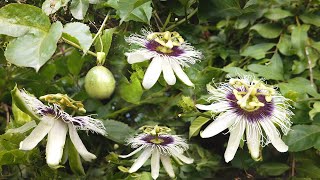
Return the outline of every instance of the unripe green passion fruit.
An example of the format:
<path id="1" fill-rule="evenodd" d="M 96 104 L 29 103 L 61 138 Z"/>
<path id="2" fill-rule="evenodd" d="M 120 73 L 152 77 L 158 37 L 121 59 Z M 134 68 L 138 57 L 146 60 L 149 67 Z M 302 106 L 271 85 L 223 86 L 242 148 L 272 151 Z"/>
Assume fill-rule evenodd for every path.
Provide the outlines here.
<path id="1" fill-rule="evenodd" d="M 104 99 L 109 98 L 112 94 L 115 88 L 115 80 L 113 75 L 106 67 L 102 66 L 95 66 L 89 70 L 85 78 L 85 81 L 84 86 L 87 93 L 91 98 L 100 99 Z"/>

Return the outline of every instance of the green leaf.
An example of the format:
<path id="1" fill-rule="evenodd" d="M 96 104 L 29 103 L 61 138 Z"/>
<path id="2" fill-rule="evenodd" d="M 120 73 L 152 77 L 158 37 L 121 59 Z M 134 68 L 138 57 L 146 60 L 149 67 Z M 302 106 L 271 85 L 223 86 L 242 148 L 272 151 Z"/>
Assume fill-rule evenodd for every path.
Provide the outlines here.
<path id="1" fill-rule="evenodd" d="M 270 61 L 267 65 L 254 64 L 250 64 L 248 67 L 249 70 L 257 73 L 258 75 L 263 77 L 267 79 L 279 80 L 283 80 L 283 64 L 281 58 L 278 53 L 275 53 Z"/>
<path id="2" fill-rule="evenodd" d="M 24 35 L 28 33 L 44 34 L 48 32 L 50 28 L 50 21 L 49 19 L 41 9 L 34 6 L 29 5 L 25 4 L 16 4 L 12 3 L 14 4 L 9 4 L 5 6 L 0 9 L 0 34 L 4 34 L 9 36 L 18 37 Z"/>
<path id="3" fill-rule="evenodd" d="M 310 13 L 306 13 L 299 16 L 299 18 L 306 24 L 311 24 L 319 27 L 320 25 L 320 16 L 313 14 Z"/>
<path id="4" fill-rule="evenodd" d="M 257 24 L 253 26 L 250 29 L 257 31 L 259 34 L 260 35 L 265 38 L 271 39 L 276 38 L 281 34 L 282 28 L 279 26 L 275 24 Z"/>
<path id="5" fill-rule="evenodd" d="M 284 10 L 280 8 L 271 8 L 263 15 L 267 18 L 273 20 L 277 20 L 275 21 L 291 16 L 293 16 L 291 12 L 286 10 Z"/>
<path id="6" fill-rule="evenodd" d="M 95 47 L 97 52 L 104 52 L 106 56 L 108 55 L 110 47 L 111 47 L 112 40 L 113 34 L 115 30 L 115 28 L 110 28 L 112 29 L 105 29 L 102 34 L 101 37 L 101 41 L 100 38 L 97 38 L 96 42 L 95 40 Z M 102 46 L 101 44 L 102 42 Z"/>
<path id="7" fill-rule="evenodd" d="M 289 56 L 293 55 L 295 51 L 294 50 L 291 43 L 291 39 L 289 35 L 284 34 L 282 35 L 281 36 L 279 42 L 277 45 L 277 47 L 282 54 L 288 56 Z"/>
<path id="8" fill-rule="evenodd" d="M 277 176 L 281 175 L 286 172 L 286 171 L 290 169 L 290 168 L 287 164 L 272 162 L 268 163 L 265 163 L 261 165 L 257 168 L 258 173 L 263 176 Z"/>
<path id="9" fill-rule="evenodd" d="M 69 164 L 72 171 L 74 173 L 77 175 L 85 175 L 85 172 L 81 161 L 80 156 L 77 150 L 70 139 L 71 138 L 67 138 L 66 145 L 65 145 L 68 150 L 68 154 Z"/>
<path id="10" fill-rule="evenodd" d="M 107 132 L 108 133 L 106 137 L 118 143 L 123 144 L 125 143 L 126 139 L 130 137 L 134 132 L 134 130 L 126 124 L 123 123 L 118 121 L 112 120 L 104 120 L 103 122 Z"/>
<path id="11" fill-rule="evenodd" d="M 289 146 L 289 151 L 294 152 L 296 152 L 306 150 L 313 147 L 315 144 L 319 135 L 320 135 L 320 126 L 314 125 L 297 125 L 293 126 L 291 131 L 289 131 L 288 135 L 283 137 L 284 142 Z"/>
<path id="12" fill-rule="evenodd" d="M 310 119 L 313 120 L 314 116 L 318 113 L 320 112 L 320 102 L 318 101 L 313 104 L 313 109 L 310 111 L 309 112 Z"/>
<path id="13" fill-rule="evenodd" d="M 306 177 L 318 179 L 320 178 L 320 168 L 316 165 L 314 163 L 308 162 L 306 163 L 304 163 L 299 166 L 296 167 L 297 174 L 301 175 L 301 177 Z"/>
<path id="14" fill-rule="evenodd" d="M 139 104 L 141 97 L 143 93 L 143 89 L 137 73 L 132 73 L 131 78 L 130 76 L 131 82 L 131 83 L 124 77 L 120 80 L 119 87 L 119 91 L 121 98 L 122 98 L 128 102 L 135 104 Z"/>
<path id="15" fill-rule="evenodd" d="M 59 10 L 62 7 L 67 6 L 67 5 L 70 0 L 46 0 L 42 5 L 42 10 L 48 15 L 52 14 Z"/>
<path id="16" fill-rule="evenodd" d="M 266 52 L 275 46 L 275 44 L 273 43 L 260 43 L 262 44 L 258 44 L 251 46 L 246 47 L 241 53 L 240 55 L 243 56 L 249 56 L 255 59 L 261 59 L 265 57 Z"/>
<path id="17" fill-rule="evenodd" d="M 232 77 L 241 76 L 247 75 L 250 76 L 254 76 L 255 74 L 251 72 L 248 72 L 238 67 L 224 67 L 222 70 L 228 73 L 228 76 Z"/>
<path id="18" fill-rule="evenodd" d="M 119 15 L 121 19 L 120 23 L 125 22 L 132 20 L 134 21 L 141 22 L 149 24 L 151 18 L 152 12 L 151 1 L 149 0 L 129 0 L 131 1 L 125 0 L 119 0 L 118 3 L 118 7 Z"/>
<path id="19" fill-rule="evenodd" d="M 70 5 L 70 10 L 73 17 L 79 20 L 82 20 L 86 14 L 87 11 L 89 7 L 89 0 L 72 0 L 71 4 Z"/>
<path id="20" fill-rule="evenodd" d="M 292 69 L 292 73 L 295 74 L 299 74 L 303 72 L 307 67 L 305 63 L 303 61 L 299 61 L 295 60 L 293 62 Z"/>
<path id="21" fill-rule="evenodd" d="M 293 30 L 291 36 L 291 43 L 293 47 L 296 51 L 296 54 L 302 59 L 306 58 L 305 57 L 305 47 L 308 39 L 308 35 L 307 33 L 310 27 L 310 25 L 302 24 L 304 25 L 298 26 L 293 26 Z"/>
<path id="22" fill-rule="evenodd" d="M 191 124 L 189 128 L 189 138 L 194 137 L 192 136 L 196 136 L 198 135 L 200 130 L 202 126 L 210 120 L 210 118 L 208 118 L 200 116 L 201 117 L 196 118 Z"/>
<path id="23" fill-rule="evenodd" d="M 81 55 L 78 50 L 73 50 L 71 54 L 67 57 L 67 63 L 68 69 L 70 72 L 71 73 L 76 76 L 79 74 L 83 65 L 85 58 L 81 56 Z"/>
<path id="24" fill-rule="evenodd" d="M 27 34 L 11 41 L 8 45 L 5 52 L 5 57 L 9 62 L 18 66 L 27 67 L 31 67 L 38 71 L 42 65 L 44 65 L 51 57 L 54 53 L 57 47 L 57 43 L 61 36 L 63 27 L 59 21 L 53 24 L 48 32 L 38 31 L 33 34 Z"/>
<path id="25" fill-rule="evenodd" d="M 85 24 L 77 22 L 73 22 L 75 23 L 70 23 L 66 24 L 63 30 L 63 32 L 74 38 L 78 41 L 80 46 L 84 52 L 87 52 L 89 49 L 91 45 L 93 40 L 92 37 L 89 26 L 88 26 Z"/>
<path id="26" fill-rule="evenodd" d="M 295 92 L 300 94 L 304 94 L 306 93 L 314 97 L 315 97 L 319 98 L 320 96 L 317 92 L 315 88 L 311 85 L 310 81 L 304 78 L 300 77 L 289 79 L 287 83 L 279 83 L 279 85 L 281 93 L 285 95 L 285 94 Z"/>

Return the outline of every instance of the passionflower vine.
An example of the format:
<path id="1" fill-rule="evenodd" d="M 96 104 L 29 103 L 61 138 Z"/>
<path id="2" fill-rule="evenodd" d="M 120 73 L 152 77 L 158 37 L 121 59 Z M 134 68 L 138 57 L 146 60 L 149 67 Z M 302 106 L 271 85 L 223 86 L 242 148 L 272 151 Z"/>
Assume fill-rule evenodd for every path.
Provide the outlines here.
<path id="1" fill-rule="evenodd" d="M 96 158 L 95 155 L 87 151 L 76 130 L 84 130 L 98 133 L 102 135 L 106 135 L 105 127 L 100 120 L 94 119 L 89 116 L 77 116 L 73 117 L 63 110 L 61 107 L 69 107 L 81 111 L 85 111 L 82 104 L 69 98 L 65 95 L 60 94 L 43 96 L 42 98 L 53 104 L 49 105 L 46 105 L 36 98 L 24 90 L 15 87 L 12 91 L 12 97 L 16 104 L 20 109 L 34 118 L 40 121 L 38 125 L 34 129 L 29 136 L 22 141 L 19 148 L 21 150 L 32 150 L 47 134 L 46 155 L 46 160 L 48 165 L 53 168 L 58 168 L 61 160 L 66 139 L 67 132 L 69 132 L 69 136 L 73 144 L 82 158 L 86 161 L 90 161 Z"/>
<path id="2" fill-rule="evenodd" d="M 131 156 L 141 151 L 142 152 L 129 170 L 129 174 L 130 173 L 136 172 L 149 158 L 151 155 L 151 174 L 153 179 L 157 179 L 159 175 L 160 163 L 160 159 L 164 168 L 170 177 L 175 177 L 174 171 L 171 162 L 171 156 L 182 161 L 187 164 L 193 163 L 193 159 L 187 157 L 182 154 L 188 149 L 188 145 L 185 140 L 179 136 L 169 134 L 170 128 L 165 127 L 161 126 L 144 126 L 140 128 L 144 132 L 133 137 L 128 139 L 127 142 L 132 148 L 136 148 L 134 151 L 127 155 L 120 155 L 121 158 L 126 158 Z"/>
<path id="3" fill-rule="evenodd" d="M 246 140 L 249 151 L 253 159 L 258 160 L 260 159 L 260 148 L 271 142 L 274 147 L 280 152 L 285 152 L 288 150 L 288 146 L 282 141 L 280 131 L 276 128 L 279 127 L 284 135 L 286 135 L 290 129 L 292 123 L 290 119 L 293 114 L 288 103 L 289 100 L 279 94 L 274 87 L 267 85 L 261 80 L 254 80 L 254 77 L 244 77 L 242 78 L 233 78 L 229 79 L 229 82 L 219 84 L 216 88 L 209 85 L 207 88 L 209 93 L 212 94 L 208 101 L 213 101 L 213 103 L 209 105 L 205 105 L 197 104 L 196 107 L 202 110 L 208 110 L 213 111 L 216 115 L 214 121 L 205 128 L 199 135 L 203 138 L 208 138 L 214 136 L 228 128 L 229 128 L 230 135 L 227 147 L 224 156 L 226 162 L 231 161 L 235 155 L 245 131 L 246 131 Z"/>
<path id="4" fill-rule="evenodd" d="M 195 50 L 193 46 L 188 43 L 186 43 L 179 33 L 166 31 L 167 32 L 151 32 L 144 29 L 143 28 L 142 33 L 144 35 L 134 34 L 125 39 L 128 43 L 138 45 L 140 48 L 133 50 L 132 52 L 126 53 L 128 63 L 132 64 L 140 62 L 147 60 L 151 60 L 151 62 L 145 73 L 142 85 L 145 89 L 149 89 L 156 83 L 160 76 L 161 72 L 163 72 L 163 76 L 166 82 L 170 85 L 174 85 L 176 82 L 176 78 L 174 74 L 184 83 L 189 86 L 194 86 L 194 85 L 189 78 L 182 69 L 182 67 L 189 67 L 189 64 L 195 64 L 196 61 L 200 60 L 202 56 L 201 52 Z"/>

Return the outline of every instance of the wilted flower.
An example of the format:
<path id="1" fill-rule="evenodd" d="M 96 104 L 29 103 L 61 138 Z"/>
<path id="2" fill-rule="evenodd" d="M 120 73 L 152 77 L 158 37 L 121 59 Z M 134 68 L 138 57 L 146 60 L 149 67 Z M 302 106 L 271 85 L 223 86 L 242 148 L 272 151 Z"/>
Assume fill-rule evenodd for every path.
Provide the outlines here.
<path id="1" fill-rule="evenodd" d="M 140 155 L 129 170 L 130 173 L 136 172 L 149 158 L 151 155 L 151 174 L 153 179 L 157 179 L 159 175 L 160 163 L 160 159 L 164 168 L 170 177 L 175 177 L 174 171 L 171 162 L 171 156 L 182 161 L 187 164 L 193 163 L 193 159 L 187 157 L 182 154 L 188 149 L 188 145 L 184 139 L 176 135 L 167 134 L 171 131 L 169 128 L 161 126 L 154 126 L 156 127 L 148 126 L 142 127 L 143 133 L 131 138 L 127 140 L 128 144 L 133 148 L 137 148 L 134 151 L 127 155 L 121 155 L 118 157 L 125 158 L 129 157 L 140 151 L 143 151 Z"/>
<path id="2" fill-rule="evenodd" d="M 288 150 L 288 146 L 282 141 L 280 133 L 276 127 L 280 127 L 281 131 L 286 135 L 290 129 L 291 123 L 290 119 L 293 114 L 289 108 L 288 100 L 280 94 L 271 86 L 266 85 L 262 80 L 254 80 L 253 77 L 246 77 L 242 78 L 231 78 L 228 83 L 222 83 L 216 88 L 208 85 L 208 90 L 211 95 L 209 100 L 214 102 L 210 105 L 205 105 L 197 104 L 196 107 L 202 110 L 210 110 L 218 114 L 212 123 L 201 132 L 201 138 L 207 138 L 212 137 L 226 129 L 229 128 L 230 135 L 227 147 L 224 155 L 226 163 L 233 159 L 245 131 L 246 129 L 246 140 L 251 156 L 257 161 L 260 157 L 260 148 L 271 142 L 274 147 L 280 152 L 285 152 Z"/>
<path id="3" fill-rule="evenodd" d="M 145 89 L 151 88 L 157 81 L 160 76 L 161 72 L 163 72 L 163 76 L 166 82 L 170 85 L 174 85 L 176 82 L 176 78 L 174 74 L 184 83 L 189 86 L 194 86 L 194 85 L 187 76 L 182 69 L 182 67 L 188 67 L 189 65 L 194 63 L 202 57 L 201 53 L 193 48 L 192 46 L 185 42 L 183 38 L 176 32 L 150 32 L 143 29 L 142 31 L 143 35 L 134 34 L 125 39 L 128 43 L 140 46 L 140 48 L 126 54 L 128 63 L 132 64 L 140 62 L 147 60 L 152 60 L 146 72 L 142 83 Z"/>
<path id="4" fill-rule="evenodd" d="M 95 132 L 106 136 L 105 128 L 102 122 L 89 116 L 78 116 L 74 117 L 65 112 L 60 105 L 54 104 L 48 106 L 44 104 L 39 100 L 25 91 L 21 90 L 16 87 L 12 92 L 13 99 L 19 108 L 34 118 L 40 120 L 40 122 L 31 133 L 31 134 L 20 143 L 19 150 L 32 150 L 48 133 L 46 149 L 46 160 L 48 165 L 53 168 L 58 167 L 62 157 L 67 133 L 69 130 L 69 136 L 73 144 L 82 158 L 87 161 L 91 161 L 97 157 L 88 151 L 82 142 L 76 130 L 83 130 Z M 61 98 L 61 102 L 71 107 L 75 105 L 70 103 L 70 101 L 66 100 L 68 98 Z M 79 106 L 80 110 L 84 111 L 83 107 Z M 49 103 L 54 98 L 49 98 Z M 56 95 L 60 98 L 61 94 Z"/>

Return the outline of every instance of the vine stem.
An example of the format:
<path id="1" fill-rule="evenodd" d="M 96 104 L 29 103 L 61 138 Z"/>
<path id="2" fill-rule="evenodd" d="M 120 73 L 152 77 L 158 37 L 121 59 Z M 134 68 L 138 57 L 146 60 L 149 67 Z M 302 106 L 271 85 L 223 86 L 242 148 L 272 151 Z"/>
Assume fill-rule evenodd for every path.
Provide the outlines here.
<path id="1" fill-rule="evenodd" d="M 170 21 L 170 19 L 172 15 L 172 13 L 170 12 L 167 17 L 165 23 L 164 22 L 163 26 L 161 30 L 164 32 L 166 27 Z"/>
<path id="2" fill-rule="evenodd" d="M 187 17 L 182 19 L 175 24 L 168 27 L 166 30 L 170 30 L 169 31 L 173 29 L 177 26 L 183 23 L 187 20 L 191 18 L 198 10 L 198 8 L 195 9 L 195 10 L 190 13 Z"/>
<path id="3" fill-rule="evenodd" d="M 200 112 L 195 112 L 197 113 L 183 114 L 178 114 L 178 117 L 195 117 L 200 116 L 211 119 L 211 116 Z"/>
<path id="4" fill-rule="evenodd" d="M 110 11 L 109 11 L 106 16 L 98 31 L 94 37 L 90 46 L 91 47 L 93 42 L 98 38 L 96 37 L 99 37 L 102 32 L 102 30 L 103 30 L 108 19 L 109 19 Z M 62 36 L 62 40 L 66 43 L 72 46 L 81 50 L 83 50 L 79 45 L 63 37 Z M 89 54 L 93 56 L 97 57 L 97 54 L 89 50 L 83 53 L 85 54 L 83 55 L 88 54 Z"/>
<path id="5" fill-rule="evenodd" d="M 310 56 L 310 54 L 306 46 L 305 49 L 305 53 L 307 57 L 308 63 L 309 73 L 311 86 L 313 87 L 314 86 L 313 73 L 312 66 L 312 62 Z"/>
<path id="6" fill-rule="evenodd" d="M 83 50 L 79 45 L 63 37 L 62 36 L 62 40 L 66 43 L 72 46 L 81 50 Z M 89 50 L 88 49 L 87 53 L 93 56 L 97 57 L 97 54 Z"/>
<path id="7" fill-rule="evenodd" d="M 93 42 L 94 44 L 94 42 L 99 35 L 100 37 L 100 34 L 102 33 L 102 29 L 103 30 L 106 23 L 109 18 L 110 12 L 111 11 L 109 11 L 106 16 L 98 31 L 94 37 L 91 44 L 91 46 Z"/>

